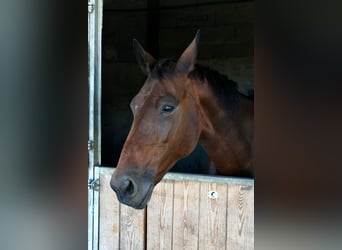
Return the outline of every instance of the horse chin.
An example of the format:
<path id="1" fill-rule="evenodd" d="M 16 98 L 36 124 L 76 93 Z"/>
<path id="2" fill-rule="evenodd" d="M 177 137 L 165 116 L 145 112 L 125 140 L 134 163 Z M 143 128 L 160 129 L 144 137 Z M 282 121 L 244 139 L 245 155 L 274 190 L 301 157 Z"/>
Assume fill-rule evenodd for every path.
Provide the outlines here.
<path id="1" fill-rule="evenodd" d="M 147 205 L 149 201 L 150 200 L 152 195 L 153 187 L 151 186 L 150 190 L 148 192 L 142 200 L 139 205 L 133 208 L 137 209 L 144 209 Z"/>

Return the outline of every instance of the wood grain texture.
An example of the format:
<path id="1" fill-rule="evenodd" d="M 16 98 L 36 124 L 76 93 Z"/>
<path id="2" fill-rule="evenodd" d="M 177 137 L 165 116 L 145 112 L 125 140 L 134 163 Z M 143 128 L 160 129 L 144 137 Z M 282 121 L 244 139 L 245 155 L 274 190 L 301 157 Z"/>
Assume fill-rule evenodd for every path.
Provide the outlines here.
<path id="1" fill-rule="evenodd" d="M 228 200 L 227 223 L 227 241 L 226 250 L 243 250 L 254 249 L 254 188 L 250 186 L 245 186 L 233 185 L 228 187 Z"/>
<path id="2" fill-rule="evenodd" d="M 100 172 L 99 226 L 99 250 L 132 249 L 136 250 L 145 249 L 149 250 L 166 249 L 173 249 L 177 250 L 186 249 L 201 249 L 205 250 L 216 249 L 239 250 L 254 249 L 254 184 L 249 182 L 244 183 L 242 179 L 224 182 L 222 178 L 212 177 L 202 178 L 199 182 L 195 176 L 191 179 L 177 179 L 166 178 L 155 187 L 150 201 L 146 210 L 136 210 L 125 205 L 120 204 L 110 186 L 111 170 Z M 208 191 L 217 191 L 218 197 L 208 197 Z"/>
<path id="3" fill-rule="evenodd" d="M 100 174 L 100 197 L 99 230 L 99 250 L 115 250 L 119 249 L 119 225 L 120 227 L 119 218 L 119 203 L 115 194 L 110 187 L 110 180 L 111 176 L 107 174 Z"/>
<path id="4" fill-rule="evenodd" d="M 120 250 L 140 250 L 144 249 L 145 243 L 145 210 L 137 210 L 125 205 L 121 204 L 120 207 Z"/>
<path id="5" fill-rule="evenodd" d="M 200 190 L 200 214 L 199 225 L 200 223 L 199 232 L 199 250 L 214 250 L 225 249 L 226 243 L 226 236 L 227 208 L 227 184 L 205 183 L 201 183 Z M 215 198 L 207 196 L 209 192 L 217 192 L 217 197 Z"/>
<path id="6" fill-rule="evenodd" d="M 184 249 L 189 250 L 194 249 L 198 249 L 198 243 L 199 211 L 199 192 L 200 182 L 180 181 L 175 183 L 174 190 L 174 199 L 173 222 L 173 240 L 172 238 L 173 247 L 171 248 L 179 250 Z"/>
<path id="7" fill-rule="evenodd" d="M 170 180 L 164 180 L 156 186 L 148 206 L 147 211 L 147 250 L 165 250 L 172 249 L 172 235 L 173 213 L 173 203 L 174 181 Z"/>

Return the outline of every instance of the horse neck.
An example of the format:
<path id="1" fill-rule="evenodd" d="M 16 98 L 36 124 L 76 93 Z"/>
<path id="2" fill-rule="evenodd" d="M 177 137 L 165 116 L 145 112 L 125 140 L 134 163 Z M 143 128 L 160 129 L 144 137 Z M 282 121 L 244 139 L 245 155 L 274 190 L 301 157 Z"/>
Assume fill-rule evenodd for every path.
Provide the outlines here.
<path id="1" fill-rule="evenodd" d="M 206 151 L 215 165 L 218 172 L 224 175 L 240 175 L 250 176 L 251 158 L 252 122 L 248 122 L 249 118 L 245 111 L 250 111 L 249 104 L 241 94 L 239 100 L 240 107 L 236 113 L 226 111 L 221 103 L 213 94 L 207 82 L 202 82 L 194 80 L 194 89 L 197 93 L 200 116 L 201 116 L 200 127 L 201 132 L 199 142 Z"/>

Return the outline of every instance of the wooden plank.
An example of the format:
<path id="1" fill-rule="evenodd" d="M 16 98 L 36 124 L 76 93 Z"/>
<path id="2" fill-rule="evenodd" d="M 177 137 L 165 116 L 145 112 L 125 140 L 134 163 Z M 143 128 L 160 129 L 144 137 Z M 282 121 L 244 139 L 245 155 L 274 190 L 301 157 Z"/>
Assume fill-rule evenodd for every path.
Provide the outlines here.
<path id="1" fill-rule="evenodd" d="M 193 249 L 198 249 L 198 243 L 199 211 L 199 182 L 185 181 L 176 181 L 174 188 L 174 199 L 173 222 L 173 237 L 172 241 L 173 245 L 172 248 L 177 250 L 184 249 L 188 250 Z"/>
<path id="2" fill-rule="evenodd" d="M 173 212 L 173 203 L 174 181 L 170 180 L 162 180 L 155 188 L 147 209 L 147 249 L 150 250 L 168 249 L 172 249 L 172 234 Z"/>
<path id="3" fill-rule="evenodd" d="M 163 181 L 164 180 L 187 181 L 204 182 L 216 183 L 232 185 L 253 186 L 254 186 L 254 179 L 248 178 L 231 177 L 223 176 L 217 176 L 198 174 L 175 173 L 170 172 L 163 177 Z M 105 167 L 101 169 L 101 172 L 110 174 L 111 175 L 115 172 L 115 168 Z"/>
<path id="4" fill-rule="evenodd" d="M 227 186 L 229 186 L 225 184 L 207 183 L 201 183 L 200 190 L 200 214 L 199 225 L 200 223 L 199 232 L 199 249 L 207 250 L 218 249 L 225 249 L 226 241 L 226 236 L 227 208 Z"/>
<path id="5" fill-rule="evenodd" d="M 228 186 L 228 190 L 227 233 L 227 241 L 226 250 L 239 250 L 254 249 L 254 188 L 252 187 L 235 185 L 233 186 Z"/>
<path id="6" fill-rule="evenodd" d="M 163 180 L 168 179 L 168 180 L 183 181 L 205 182 L 233 185 L 254 186 L 254 180 L 250 178 L 226 177 L 228 176 L 215 176 L 211 175 L 195 174 L 175 173 L 169 172 L 164 176 Z"/>
<path id="7" fill-rule="evenodd" d="M 116 196 L 114 192 L 110 187 L 110 183 L 111 175 L 100 173 L 100 213 L 99 218 L 99 250 L 108 250 L 119 249 L 119 203 Z"/>
<path id="8" fill-rule="evenodd" d="M 120 250 L 137 250 L 144 249 L 145 241 L 145 210 L 137 210 L 128 206 L 121 204 L 120 207 Z"/>

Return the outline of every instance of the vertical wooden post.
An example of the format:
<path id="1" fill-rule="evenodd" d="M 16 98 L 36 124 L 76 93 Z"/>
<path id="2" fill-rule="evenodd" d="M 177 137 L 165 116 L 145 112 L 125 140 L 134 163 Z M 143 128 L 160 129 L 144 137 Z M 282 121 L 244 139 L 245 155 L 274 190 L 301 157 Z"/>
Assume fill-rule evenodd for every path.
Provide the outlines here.
<path id="1" fill-rule="evenodd" d="M 120 205 L 115 194 L 111 189 L 109 183 L 112 175 L 101 173 L 100 176 L 101 185 L 100 186 L 100 209 L 101 209 L 99 221 L 100 230 L 99 239 L 99 250 L 116 250 L 120 249 L 120 243 L 119 245 L 120 235 L 120 208 L 119 210 Z"/>
<path id="2" fill-rule="evenodd" d="M 164 180 L 156 186 L 151 199 L 148 206 L 147 211 L 147 245 L 146 249 L 151 250 L 157 250 L 161 249 L 166 250 L 172 250 L 172 241 L 173 219 L 173 211 L 174 189 L 174 180 Z"/>
<path id="3" fill-rule="evenodd" d="M 227 208 L 227 191 L 228 185 L 224 184 L 208 183 L 202 182 L 200 188 L 200 204 L 199 211 L 200 209 L 199 224 L 199 250 L 206 250 L 225 249 L 226 241 L 226 236 Z M 209 196 L 209 192 L 217 192 L 217 197 L 213 198 Z"/>
<path id="4" fill-rule="evenodd" d="M 120 250 L 143 250 L 145 245 L 145 225 L 144 227 L 145 219 L 145 210 L 137 210 L 128 206 L 121 204 L 120 207 Z"/>
<path id="5" fill-rule="evenodd" d="M 234 185 L 228 186 L 228 198 L 229 204 L 227 214 L 227 241 L 226 250 L 235 250 L 237 249 L 246 250 L 254 249 L 254 188 L 250 186 Z"/>
<path id="6" fill-rule="evenodd" d="M 200 196 L 199 198 L 200 183 L 193 181 L 178 181 L 174 187 L 174 199 L 173 222 L 172 249 L 198 249 L 198 241 L 199 233 L 198 235 L 199 225 L 199 208 Z"/>

